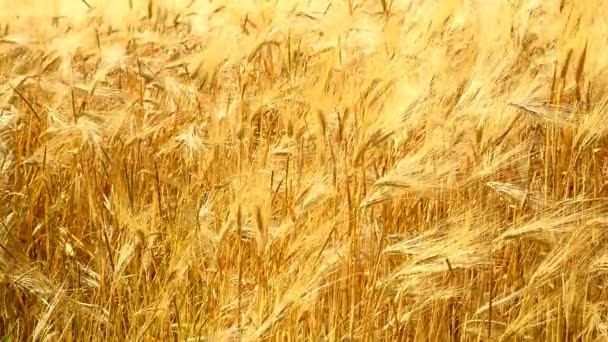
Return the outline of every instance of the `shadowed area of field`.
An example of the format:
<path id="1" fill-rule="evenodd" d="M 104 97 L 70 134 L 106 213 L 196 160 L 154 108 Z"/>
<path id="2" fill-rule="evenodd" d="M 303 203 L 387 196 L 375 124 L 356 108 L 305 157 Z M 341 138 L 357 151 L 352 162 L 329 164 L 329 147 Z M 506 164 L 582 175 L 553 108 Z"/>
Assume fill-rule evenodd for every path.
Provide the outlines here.
<path id="1" fill-rule="evenodd" d="M 0 338 L 27 341 L 168 341 L 528 341 L 599 341 L 608 338 L 607 160 L 608 151 L 606 111 L 608 6 L 604 1 L 431 0 L 427 1 L 91 1 L 0 3 L 0 276 Z"/>

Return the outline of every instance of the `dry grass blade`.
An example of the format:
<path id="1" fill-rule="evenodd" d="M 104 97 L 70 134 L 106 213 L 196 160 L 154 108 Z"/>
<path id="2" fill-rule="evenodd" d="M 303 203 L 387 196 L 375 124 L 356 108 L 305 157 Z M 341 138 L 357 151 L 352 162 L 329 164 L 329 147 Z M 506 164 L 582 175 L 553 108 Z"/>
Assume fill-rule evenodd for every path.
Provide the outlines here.
<path id="1" fill-rule="evenodd" d="M 32 333 L 32 340 L 34 341 L 47 340 L 50 330 L 52 329 L 51 318 L 57 308 L 61 303 L 64 298 L 64 291 L 59 290 L 56 294 L 52 300 L 48 305 L 46 312 L 42 316 L 36 325 Z"/>

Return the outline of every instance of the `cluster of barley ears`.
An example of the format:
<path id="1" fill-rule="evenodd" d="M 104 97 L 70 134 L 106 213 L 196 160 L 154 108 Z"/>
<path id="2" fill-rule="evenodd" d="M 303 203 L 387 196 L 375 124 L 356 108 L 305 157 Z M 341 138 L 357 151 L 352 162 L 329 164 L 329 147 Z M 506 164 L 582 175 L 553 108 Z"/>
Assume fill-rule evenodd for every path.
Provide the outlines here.
<path id="1" fill-rule="evenodd" d="M 608 340 L 608 186 L 608 61 L 608 5 L 603 1 L 450 0 L 230 1 L 129 1 L 114 7 L 87 0 L 79 15 L 2 17 L 0 32 L 0 331 L 7 340 L 60 341 L 602 341 Z"/>

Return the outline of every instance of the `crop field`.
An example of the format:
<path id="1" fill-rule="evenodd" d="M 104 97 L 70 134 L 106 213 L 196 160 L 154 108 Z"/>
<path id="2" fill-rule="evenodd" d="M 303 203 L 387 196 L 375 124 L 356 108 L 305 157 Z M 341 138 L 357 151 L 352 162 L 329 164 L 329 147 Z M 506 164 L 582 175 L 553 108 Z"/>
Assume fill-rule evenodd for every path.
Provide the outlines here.
<path id="1" fill-rule="evenodd" d="M 0 339 L 7 341 L 608 341 L 608 3 L 603 0 L 333 0 L 33 1 L 2 1 L 0 13 Z"/>

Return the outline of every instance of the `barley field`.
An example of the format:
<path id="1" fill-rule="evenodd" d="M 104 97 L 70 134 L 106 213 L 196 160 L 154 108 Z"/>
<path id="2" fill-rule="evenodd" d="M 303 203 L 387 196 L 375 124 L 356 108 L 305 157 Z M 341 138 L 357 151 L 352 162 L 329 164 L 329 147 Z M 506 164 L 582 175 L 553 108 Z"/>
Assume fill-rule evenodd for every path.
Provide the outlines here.
<path id="1" fill-rule="evenodd" d="M 3 341 L 608 341 L 608 59 L 608 3 L 602 0 L 339 0 L 41 1 L 3 2 L 0 23 L 0 332 Z"/>

